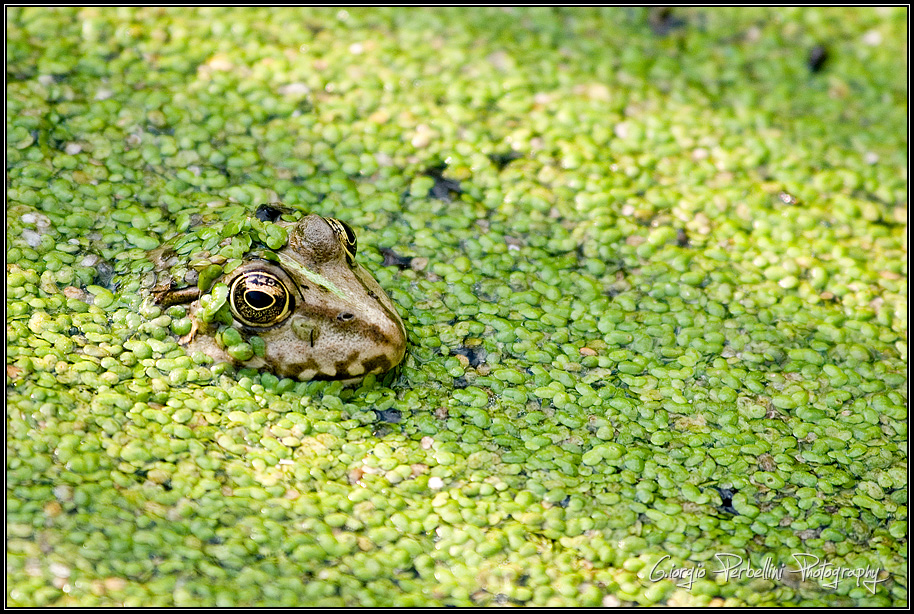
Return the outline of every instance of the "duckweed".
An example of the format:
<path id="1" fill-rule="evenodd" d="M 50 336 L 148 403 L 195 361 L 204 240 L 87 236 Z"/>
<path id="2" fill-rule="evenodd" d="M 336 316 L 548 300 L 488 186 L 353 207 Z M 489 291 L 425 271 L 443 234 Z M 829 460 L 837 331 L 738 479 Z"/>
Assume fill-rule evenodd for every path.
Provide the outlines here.
<path id="1" fill-rule="evenodd" d="M 19 7 L 8 12 L 7 269 L 7 602 L 14 606 L 619 606 L 907 606 L 907 201 L 906 12 L 898 8 L 609 8 L 339 9 Z M 291 380 L 219 363 L 182 345 L 197 318 L 219 330 L 216 342 L 241 361 L 266 351 L 262 338 L 242 339 L 233 327 L 220 274 L 234 270 L 253 246 L 266 259 L 289 238 L 281 227 L 249 217 L 257 204 L 279 201 L 344 220 L 358 232 L 360 256 L 403 314 L 411 340 L 407 360 L 396 372 L 352 385 Z M 795 567 L 799 551 L 844 570 L 878 570 L 878 582 L 709 575 L 690 584 L 653 570 L 717 569 L 717 553 L 733 553 L 754 569 Z M 199 313 L 148 301 L 158 266 L 203 292 Z M 830 60 L 812 67 L 812 48 L 827 47 Z"/>

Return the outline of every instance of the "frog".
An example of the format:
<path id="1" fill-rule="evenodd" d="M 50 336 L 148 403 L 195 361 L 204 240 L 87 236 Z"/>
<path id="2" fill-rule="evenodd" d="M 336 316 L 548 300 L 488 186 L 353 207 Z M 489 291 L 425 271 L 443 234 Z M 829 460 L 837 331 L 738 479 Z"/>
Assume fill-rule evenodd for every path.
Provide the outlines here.
<path id="1" fill-rule="evenodd" d="M 303 381 L 332 379 L 354 384 L 370 374 L 379 375 L 396 367 L 405 357 L 407 341 L 406 328 L 392 300 L 365 267 L 356 261 L 357 239 L 354 230 L 344 221 L 290 208 L 280 203 L 261 204 L 251 217 L 199 233 L 204 240 L 191 243 L 192 248 L 208 248 L 196 252 L 190 266 L 180 266 L 182 253 L 189 250 L 178 241 L 159 248 L 152 258 L 159 276 L 149 295 L 157 306 L 187 305 L 192 329 L 179 339 L 189 352 L 201 352 L 217 362 L 227 362 Z"/>

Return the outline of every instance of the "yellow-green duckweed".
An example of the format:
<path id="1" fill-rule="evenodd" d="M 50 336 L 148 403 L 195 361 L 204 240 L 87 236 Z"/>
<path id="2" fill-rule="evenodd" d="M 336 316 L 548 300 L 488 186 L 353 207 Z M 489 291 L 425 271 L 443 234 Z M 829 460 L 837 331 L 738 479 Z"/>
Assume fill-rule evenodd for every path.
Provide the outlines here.
<path id="1" fill-rule="evenodd" d="M 580 9 L 520 8 L 428 9 L 76 8 L 10 8 L 7 23 L 7 600 L 9 606 L 431 606 L 439 605 L 907 606 L 907 83 L 905 9 Z M 360 258 L 397 305 L 410 333 L 408 356 L 399 371 L 347 388 L 338 383 L 294 381 L 221 364 L 178 343 L 193 325 L 184 307 L 143 300 L 155 279 L 149 252 L 179 235 L 172 272 L 209 293 L 204 317 L 221 318 L 225 290 L 213 282 L 251 247 L 275 249 L 287 239 L 270 224 L 242 226 L 258 204 L 280 201 L 346 221 L 358 234 Z M 262 339 L 222 342 L 241 358 L 265 351 Z M 714 574 L 738 558 L 743 567 Z"/>

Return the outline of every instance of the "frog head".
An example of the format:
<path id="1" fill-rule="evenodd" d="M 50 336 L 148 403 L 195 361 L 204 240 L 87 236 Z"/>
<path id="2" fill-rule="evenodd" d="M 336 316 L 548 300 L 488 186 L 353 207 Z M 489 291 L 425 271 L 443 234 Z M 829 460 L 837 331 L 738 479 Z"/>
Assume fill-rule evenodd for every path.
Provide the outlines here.
<path id="1" fill-rule="evenodd" d="M 355 233 L 345 222 L 312 214 L 305 215 L 276 205 L 263 205 L 245 221 L 230 223 L 203 237 L 202 247 L 212 247 L 192 255 L 191 266 L 181 267 L 175 246 L 161 248 L 157 258 L 161 269 L 185 270 L 184 280 L 198 283 L 184 286 L 171 277 L 152 290 L 153 300 L 162 305 L 189 303 L 193 327 L 182 340 L 190 351 L 200 351 L 214 359 L 270 371 L 277 375 L 301 380 L 324 379 L 358 380 L 369 374 L 380 374 L 396 366 L 404 357 L 406 345 L 405 327 L 393 303 L 371 274 L 356 261 L 357 245 Z"/>

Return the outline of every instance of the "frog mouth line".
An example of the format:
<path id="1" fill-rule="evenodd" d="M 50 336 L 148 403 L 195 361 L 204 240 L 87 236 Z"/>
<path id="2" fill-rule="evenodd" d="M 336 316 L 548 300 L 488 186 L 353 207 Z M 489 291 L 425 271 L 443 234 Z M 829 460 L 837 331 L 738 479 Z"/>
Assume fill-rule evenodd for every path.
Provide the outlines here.
<path id="1" fill-rule="evenodd" d="M 360 360 L 357 352 L 333 363 L 333 367 L 335 371 L 333 375 L 322 373 L 322 365 L 316 361 L 312 359 L 299 363 L 292 363 L 288 365 L 287 372 L 298 375 L 304 372 L 315 372 L 309 379 L 316 380 L 334 380 L 346 377 L 361 377 L 373 373 L 382 373 L 392 369 L 393 363 L 390 358 L 383 354 L 373 355 Z M 357 364 L 363 368 L 360 373 L 353 373 L 351 368 Z"/>

